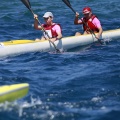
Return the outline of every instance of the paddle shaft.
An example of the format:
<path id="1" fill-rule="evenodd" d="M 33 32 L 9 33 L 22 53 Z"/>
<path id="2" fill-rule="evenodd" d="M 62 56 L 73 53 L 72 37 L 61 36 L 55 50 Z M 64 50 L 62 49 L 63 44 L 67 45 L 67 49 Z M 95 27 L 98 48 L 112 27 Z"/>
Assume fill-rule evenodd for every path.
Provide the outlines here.
<path id="1" fill-rule="evenodd" d="M 30 11 L 33 15 L 34 17 L 34 13 L 32 9 L 31 10 L 31 6 L 29 0 L 21 0 L 23 3 Z M 42 25 L 38 18 L 36 18 L 36 19 L 40 25 L 42 29 L 48 37 L 50 40 L 50 37 Z M 58 50 L 55 44 L 49 40 L 49 43 L 50 41 L 53 45 L 56 51 L 60 53 L 60 52 L 59 48 Z"/>
<path id="2" fill-rule="evenodd" d="M 81 19 L 81 20 L 89 30 L 90 33 L 94 35 L 95 39 L 96 37 L 97 39 L 100 43 L 100 44 L 104 44 L 101 42 L 102 38 L 101 40 L 97 38 L 95 34 L 90 28 L 84 21 L 84 20 Z M 61 0 L 73 11 L 76 15 L 76 12 L 72 7 L 69 1 L 70 0 Z"/>

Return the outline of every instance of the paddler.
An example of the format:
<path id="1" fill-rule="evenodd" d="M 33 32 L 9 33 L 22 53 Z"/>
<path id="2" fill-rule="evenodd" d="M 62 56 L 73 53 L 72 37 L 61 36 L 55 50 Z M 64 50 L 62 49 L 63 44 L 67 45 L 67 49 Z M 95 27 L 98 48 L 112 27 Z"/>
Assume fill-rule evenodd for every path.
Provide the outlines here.
<path id="1" fill-rule="evenodd" d="M 84 16 L 83 18 L 79 19 L 79 14 L 77 11 L 75 16 L 74 23 L 75 25 L 82 24 L 83 26 L 84 33 L 83 34 L 97 33 L 95 37 L 98 39 L 101 37 L 103 30 L 99 19 L 93 14 L 92 15 L 92 11 L 90 7 L 85 7 L 82 12 Z M 78 36 L 82 34 L 80 32 L 75 32 L 77 33 L 74 35 Z"/>
<path id="2" fill-rule="evenodd" d="M 34 20 L 35 18 L 34 24 L 34 28 L 38 30 L 43 30 L 43 35 L 40 39 L 36 39 L 36 41 L 43 40 L 48 40 L 48 39 L 52 42 L 56 42 L 54 41 L 58 40 L 62 38 L 62 32 L 61 28 L 59 24 L 53 22 L 53 16 L 52 12 L 46 12 L 43 16 L 45 22 L 46 23 L 42 24 L 42 28 L 41 25 L 38 24 L 38 15 L 34 14 Z M 46 32 L 44 32 L 45 29 Z M 43 29 L 44 27 L 44 31 Z M 46 33 L 47 31 L 47 35 Z"/>

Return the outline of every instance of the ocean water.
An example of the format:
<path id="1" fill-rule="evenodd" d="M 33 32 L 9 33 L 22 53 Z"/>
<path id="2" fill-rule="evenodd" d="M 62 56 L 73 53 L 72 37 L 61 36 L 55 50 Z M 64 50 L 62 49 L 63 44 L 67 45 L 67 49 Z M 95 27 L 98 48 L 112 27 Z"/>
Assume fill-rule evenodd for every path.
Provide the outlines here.
<path id="1" fill-rule="evenodd" d="M 9 103 L 8 102 L 0 104 L 0 120 L 120 120 L 120 43 L 119 38 L 117 40 L 109 42 L 109 44 L 103 46 L 101 45 L 92 45 L 85 47 L 81 50 L 73 50 L 63 53 L 59 54 L 51 53 L 43 52 L 45 53 L 36 52 L 23 54 L 19 55 L 0 58 L 0 85 L 9 85 L 19 83 L 29 83 L 30 87 L 29 92 L 25 97 L 16 101 Z M 0 42 L 4 41 L 22 39 L 34 39 L 41 36 L 41 32 L 34 29 L 33 24 L 34 20 L 32 15 L 28 9 L 22 4 L 20 0 L 3 0 L 0 5 Z M 101 22 L 104 30 L 110 30 L 120 28 L 120 5 L 119 0 L 110 0 L 109 2 L 106 0 L 70 0 L 72 6 L 75 10 L 79 12 L 82 18 L 82 10 L 85 6 L 89 6 L 93 9 L 93 13 L 97 15 Z M 62 27 L 63 31 L 63 36 L 69 36 L 73 35 L 77 31 L 82 31 L 81 26 L 75 26 L 73 23 L 74 17 L 74 13 L 60 0 L 56 0 L 52 1 L 46 0 L 41 1 L 39 0 L 30 0 L 31 6 L 34 12 L 39 15 L 39 19 L 42 23 L 43 21 L 42 15 L 43 17 L 44 12 L 49 11 L 53 12 L 54 16 L 54 21 L 60 23 Z"/>

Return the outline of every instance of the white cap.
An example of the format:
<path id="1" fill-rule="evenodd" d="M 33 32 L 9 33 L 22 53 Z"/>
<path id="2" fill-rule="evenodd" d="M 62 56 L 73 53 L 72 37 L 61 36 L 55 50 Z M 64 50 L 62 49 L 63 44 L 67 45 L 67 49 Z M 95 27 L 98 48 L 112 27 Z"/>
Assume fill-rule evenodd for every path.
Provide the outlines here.
<path id="1" fill-rule="evenodd" d="M 52 12 L 46 12 L 43 17 L 46 18 L 51 17 L 49 16 L 53 17 L 53 16 Z"/>

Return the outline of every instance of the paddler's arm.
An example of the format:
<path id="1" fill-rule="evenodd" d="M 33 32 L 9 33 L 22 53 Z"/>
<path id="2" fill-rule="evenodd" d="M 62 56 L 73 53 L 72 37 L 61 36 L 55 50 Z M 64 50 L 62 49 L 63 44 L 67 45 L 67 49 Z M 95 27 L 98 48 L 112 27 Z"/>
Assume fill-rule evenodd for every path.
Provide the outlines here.
<path id="1" fill-rule="evenodd" d="M 98 18 L 95 18 L 94 21 L 96 23 L 94 23 L 97 27 L 99 31 L 96 35 L 96 38 L 99 39 L 100 39 L 101 36 L 103 31 L 101 24 Z"/>
<path id="2" fill-rule="evenodd" d="M 100 39 L 101 36 L 103 31 L 102 27 L 98 28 L 99 30 L 98 35 L 97 33 L 96 38 Z"/>
<path id="3" fill-rule="evenodd" d="M 38 21 L 38 15 L 34 14 L 34 28 L 38 30 L 42 30 L 41 26 L 39 26 Z"/>
<path id="4" fill-rule="evenodd" d="M 56 40 L 58 40 L 62 38 L 62 33 L 60 32 L 56 34 L 58 34 L 58 37 L 57 35 Z"/>
<path id="5" fill-rule="evenodd" d="M 61 39 L 62 37 L 62 33 L 61 32 L 56 34 L 58 34 L 58 36 L 54 38 L 52 38 L 49 40 L 52 42 L 54 42 Z"/>
<path id="6" fill-rule="evenodd" d="M 79 18 L 79 14 L 80 13 L 76 12 L 75 19 L 74 18 L 74 23 L 75 25 L 82 24 L 82 21 L 77 18 Z"/>

